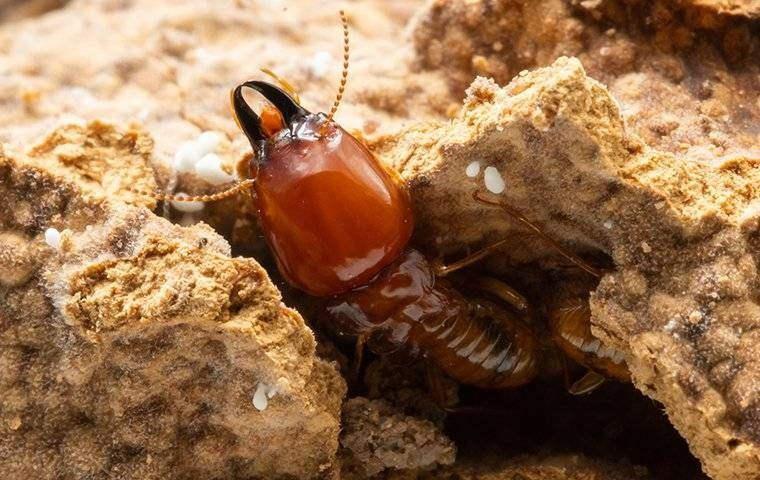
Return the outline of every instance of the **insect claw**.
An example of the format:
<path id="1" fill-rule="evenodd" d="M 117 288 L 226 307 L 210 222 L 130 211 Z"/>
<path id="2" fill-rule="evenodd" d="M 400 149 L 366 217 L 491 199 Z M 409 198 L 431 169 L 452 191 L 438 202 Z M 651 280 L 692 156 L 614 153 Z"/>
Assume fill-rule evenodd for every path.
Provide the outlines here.
<path id="1" fill-rule="evenodd" d="M 242 93 L 244 88 L 249 88 L 258 92 L 280 112 L 286 124 L 292 123 L 298 119 L 309 114 L 292 96 L 282 89 L 267 82 L 254 80 L 249 80 L 237 86 L 231 93 L 231 102 L 236 122 L 246 135 L 254 148 L 258 147 L 259 143 L 265 140 L 267 136 L 263 130 L 261 119 L 245 100 Z"/>
<path id="2" fill-rule="evenodd" d="M 598 388 L 601 384 L 605 382 L 606 378 L 602 375 L 596 372 L 589 370 L 585 375 L 571 385 L 567 392 L 573 395 L 581 395 L 589 393 Z"/>

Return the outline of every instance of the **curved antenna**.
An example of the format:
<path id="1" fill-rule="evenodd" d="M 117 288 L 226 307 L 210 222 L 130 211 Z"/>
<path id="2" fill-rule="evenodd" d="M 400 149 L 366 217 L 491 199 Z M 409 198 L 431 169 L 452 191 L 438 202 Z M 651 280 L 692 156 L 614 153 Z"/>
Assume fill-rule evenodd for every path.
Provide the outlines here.
<path id="1" fill-rule="evenodd" d="M 260 71 L 274 79 L 284 90 L 294 98 L 296 102 L 300 104 L 300 97 L 296 87 L 286 79 L 276 74 L 275 72 L 268 68 L 260 68 Z"/>
<path id="2" fill-rule="evenodd" d="M 347 80 L 349 61 L 349 37 L 348 22 L 344 11 L 340 10 L 339 12 L 343 28 L 344 36 L 344 58 L 341 81 L 335 101 L 327 117 L 325 125 L 329 124 L 332 120 L 338 108 L 344 93 Z"/>
<path id="3" fill-rule="evenodd" d="M 158 192 L 151 192 L 135 189 L 129 189 L 134 193 L 149 196 L 161 201 L 186 202 L 200 202 L 207 203 L 224 199 L 229 197 L 245 189 L 250 188 L 254 185 L 255 179 L 247 179 L 237 183 L 225 190 L 211 194 L 197 196 L 193 196 L 170 194 Z"/>

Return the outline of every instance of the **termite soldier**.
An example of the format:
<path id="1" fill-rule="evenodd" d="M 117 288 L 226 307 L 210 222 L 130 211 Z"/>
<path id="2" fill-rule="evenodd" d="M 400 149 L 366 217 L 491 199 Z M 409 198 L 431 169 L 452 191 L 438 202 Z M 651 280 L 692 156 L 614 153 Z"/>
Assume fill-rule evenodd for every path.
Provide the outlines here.
<path id="1" fill-rule="evenodd" d="M 434 265 L 418 251 L 408 247 L 414 221 L 410 196 L 398 174 L 380 163 L 364 145 L 332 120 L 346 85 L 348 58 L 348 32 L 346 16 L 341 12 L 344 29 L 344 66 L 339 93 L 329 114 L 311 113 L 302 107 L 287 83 L 274 76 L 284 88 L 256 79 L 242 83 L 231 92 L 231 102 L 236 121 L 250 141 L 254 153 L 243 181 L 223 193 L 201 197 L 177 197 L 160 194 L 159 198 L 189 201 L 219 199 L 250 186 L 264 233 L 282 274 L 291 284 L 311 295 L 327 299 L 326 317 L 341 333 L 359 336 L 377 354 L 414 353 L 459 382 L 486 388 L 501 388 L 525 384 L 537 374 L 542 346 L 529 326 L 531 313 L 527 300 L 504 283 L 491 277 L 477 280 L 480 290 L 493 300 L 482 298 L 466 299 L 443 276 L 479 260 L 499 247 L 503 241 L 448 266 Z M 598 274 L 579 257 L 564 249 L 510 207 L 475 195 L 478 201 L 499 205 L 514 218 L 543 237 L 569 259 L 591 273 Z M 245 89 L 256 90 L 268 103 L 259 114 L 243 98 Z M 494 298 L 510 304 L 509 309 L 493 302 Z"/>

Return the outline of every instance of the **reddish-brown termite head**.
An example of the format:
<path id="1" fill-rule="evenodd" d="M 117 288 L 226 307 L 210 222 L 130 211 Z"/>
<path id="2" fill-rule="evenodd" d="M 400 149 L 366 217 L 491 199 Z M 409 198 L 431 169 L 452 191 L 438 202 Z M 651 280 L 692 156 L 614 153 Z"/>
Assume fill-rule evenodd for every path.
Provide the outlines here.
<path id="1" fill-rule="evenodd" d="M 410 238 L 413 226 L 413 214 L 409 195 L 395 174 L 383 166 L 362 143 L 331 120 L 345 85 L 345 69 L 336 103 L 329 115 L 308 112 L 286 91 L 267 82 L 253 80 L 242 83 L 232 91 L 232 106 L 237 122 L 250 141 L 254 152 L 250 165 L 249 177 L 254 179 L 255 202 L 264 233 L 284 277 L 299 289 L 316 296 L 332 296 L 366 284 L 401 254 Z M 279 114 L 282 120 L 281 129 L 272 132 L 276 116 L 266 108 L 260 116 L 248 104 L 242 94 L 247 88 L 258 92 Z"/>

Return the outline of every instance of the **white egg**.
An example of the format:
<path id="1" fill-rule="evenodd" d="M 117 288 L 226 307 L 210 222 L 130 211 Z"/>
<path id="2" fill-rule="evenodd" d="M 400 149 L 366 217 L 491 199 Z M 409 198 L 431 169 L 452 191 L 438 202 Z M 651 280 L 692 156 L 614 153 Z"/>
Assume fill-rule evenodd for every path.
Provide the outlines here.
<path id="1" fill-rule="evenodd" d="M 222 170 L 222 161 L 220 157 L 212 153 L 210 153 L 203 156 L 195 165 L 195 170 L 197 175 L 209 183 L 216 185 L 227 183 L 233 181 L 234 177 L 228 174 Z"/>
<path id="2" fill-rule="evenodd" d="M 480 162 L 478 161 L 473 161 L 467 166 L 465 171 L 467 176 L 470 177 L 475 177 L 479 174 L 480 170 Z"/>
<path id="3" fill-rule="evenodd" d="M 252 402 L 254 407 L 260 411 L 262 411 L 266 409 L 268 405 L 267 392 L 267 387 L 263 383 L 259 383 L 255 392 L 253 396 Z"/>
<path id="4" fill-rule="evenodd" d="M 61 238 L 60 233 L 57 229 L 53 228 L 47 228 L 44 233 L 44 237 L 47 244 L 52 248 L 56 249 L 56 250 L 60 249 L 61 245 Z"/>
<path id="5" fill-rule="evenodd" d="M 503 192 L 505 188 L 505 184 L 504 180 L 501 175 L 495 167 L 490 166 L 485 169 L 484 174 L 484 180 L 486 188 L 491 192 L 495 194 L 499 194 Z"/>
<path id="6" fill-rule="evenodd" d="M 221 136 L 218 132 L 210 131 L 204 131 L 195 141 L 195 146 L 201 158 L 206 154 L 215 152 L 218 147 L 221 140 Z"/>
<path id="7" fill-rule="evenodd" d="M 202 156 L 198 151 L 195 142 L 190 141 L 183 144 L 175 154 L 174 159 L 173 166 L 176 171 L 181 173 L 194 171 L 196 163 L 200 160 Z"/>

